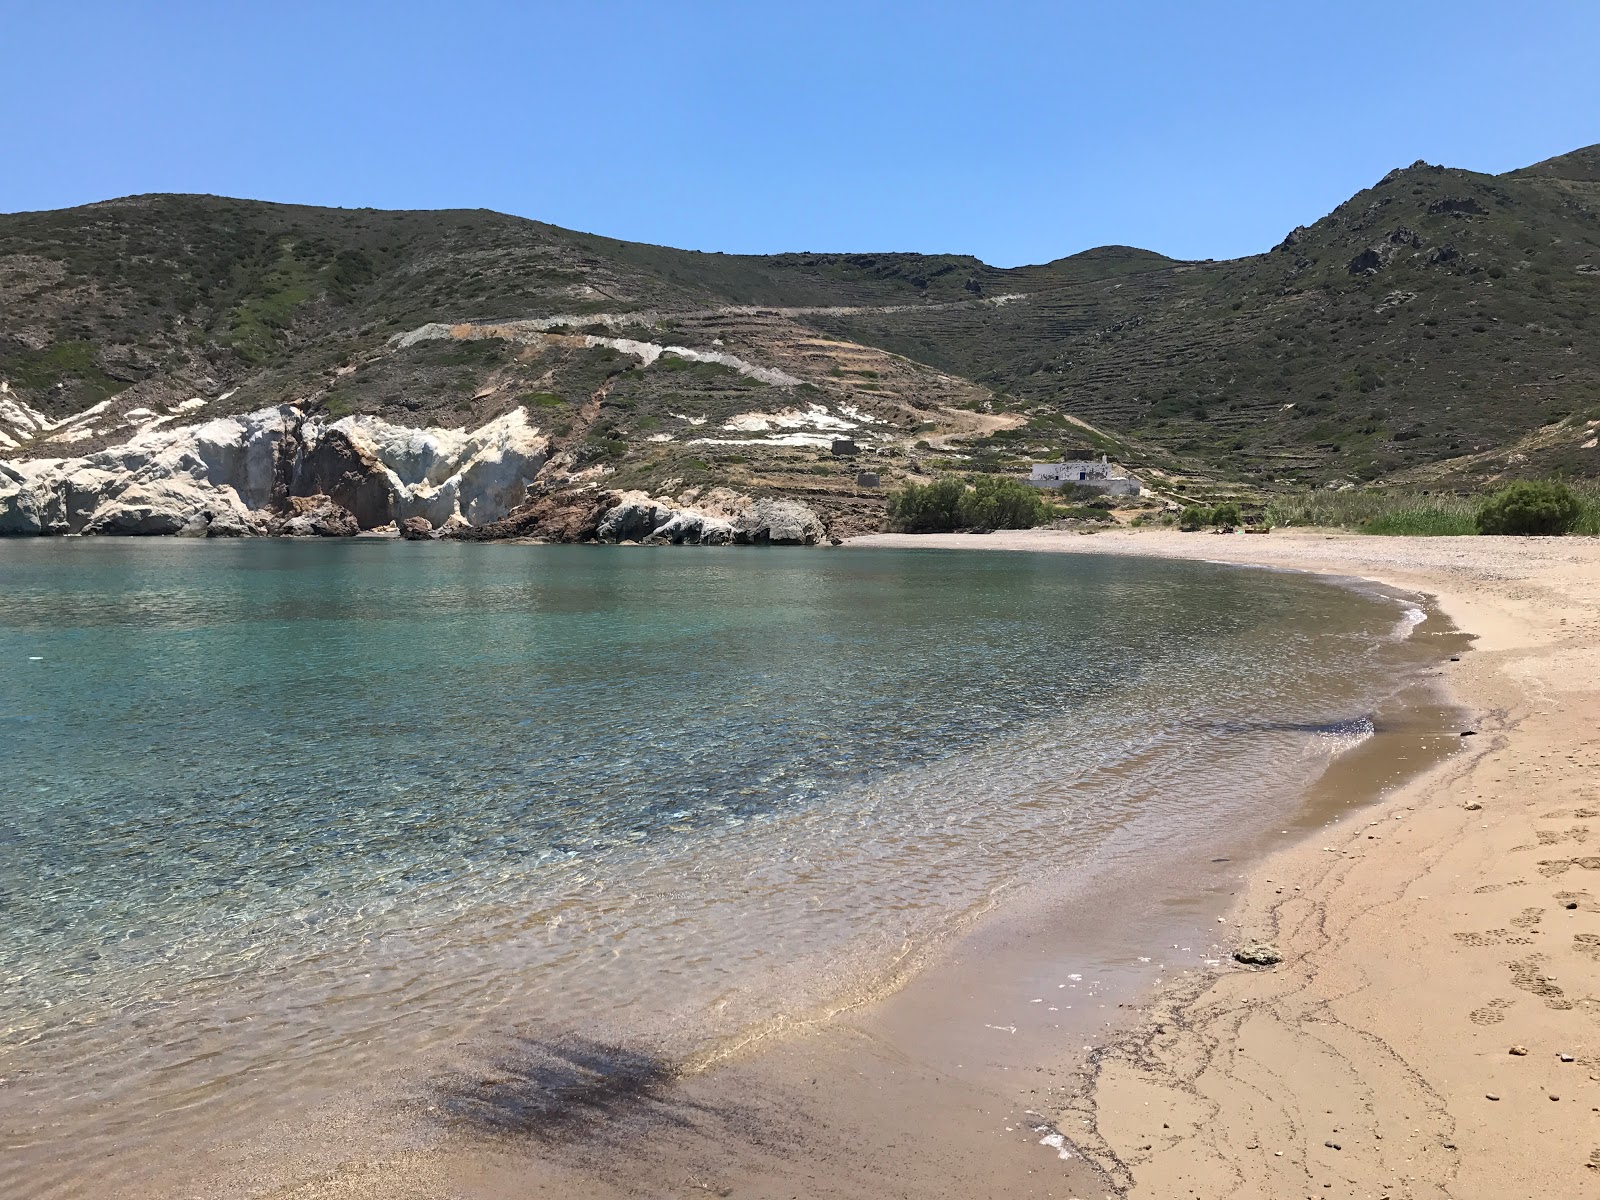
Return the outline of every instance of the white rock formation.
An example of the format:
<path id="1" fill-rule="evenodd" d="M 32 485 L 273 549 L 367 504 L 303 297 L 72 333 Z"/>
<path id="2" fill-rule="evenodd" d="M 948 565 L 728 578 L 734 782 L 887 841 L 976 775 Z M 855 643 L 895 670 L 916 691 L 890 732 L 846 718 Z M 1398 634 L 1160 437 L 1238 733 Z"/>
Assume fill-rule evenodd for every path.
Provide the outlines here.
<path id="1" fill-rule="evenodd" d="M 640 490 L 617 493 L 616 502 L 600 522 L 595 535 L 599 541 L 715 545 L 746 544 L 815 545 L 826 536 L 822 521 L 811 509 L 795 501 L 739 498 L 731 505 L 727 494 L 714 494 L 705 498 L 712 503 L 691 506 L 655 498 Z"/>
<path id="2" fill-rule="evenodd" d="M 328 432 L 343 433 L 359 451 L 375 460 L 387 477 L 392 491 L 393 520 L 422 516 L 436 529 L 460 521 L 477 526 L 498 519 L 526 499 L 527 490 L 548 456 L 548 438 L 529 422 L 526 408 L 518 407 L 475 430 L 401 427 L 370 415 L 348 416 L 325 426 L 318 420 L 307 421 L 301 435 L 308 454 Z"/>
<path id="3" fill-rule="evenodd" d="M 390 490 L 391 519 L 422 515 L 436 527 L 492 522 L 523 501 L 527 488 L 546 459 L 548 443 L 520 407 L 476 430 L 411 429 L 361 415 L 326 424 L 288 405 L 186 426 L 148 427 L 123 443 L 84 457 L 0 460 L 0 534 L 195 534 L 213 527 L 218 535 L 264 532 L 275 486 L 296 492 L 297 470 L 326 435 L 339 430 L 356 449 L 361 469 L 380 472 Z M 46 422 L 33 410 L 13 405 L 0 414 L 19 430 L 35 435 L 72 422 Z M 289 447 L 298 447 L 295 462 L 284 462 Z"/>
<path id="4" fill-rule="evenodd" d="M 0 533 L 115 533 L 146 534 L 177 533 L 198 514 L 227 512 L 250 525 L 250 518 L 271 500 L 276 446 L 298 415 L 292 408 L 273 408 L 238 417 L 221 418 L 198 425 L 141 433 L 125 443 L 81 458 L 33 459 L 0 464 Z"/>

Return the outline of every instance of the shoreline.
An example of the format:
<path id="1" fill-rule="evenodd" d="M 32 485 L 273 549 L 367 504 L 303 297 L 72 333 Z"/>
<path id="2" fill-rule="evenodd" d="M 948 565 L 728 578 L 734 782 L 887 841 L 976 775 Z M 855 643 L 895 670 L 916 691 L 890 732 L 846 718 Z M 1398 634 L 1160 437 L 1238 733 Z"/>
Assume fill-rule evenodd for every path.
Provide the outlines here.
<path id="1" fill-rule="evenodd" d="M 1057 1093 L 1056 1122 L 1117 1196 L 1276 1198 L 1297 1195 L 1485 1198 L 1580 1194 L 1600 1183 L 1600 986 L 1600 887 L 1588 887 L 1590 819 L 1600 817 L 1600 709 L 1592 679 L 1600 679 L 1600 544 L 1588 539 L 1391 538 L 1300 531 L 1253 537 L 1137 531 L 1095 534 L 1020 531 L 987 535 L 881 535 L 852 540 L 852 545 L 1121 554 L 1195 559 L 1359 578 L 1427 594 L 1475 645 L 1441 675 L 1451 699 L 1477 717 L 1473 746 L 1333 824 L 1320 838 L 1303 838 L 1252 866 L 1227 922 L 1245 938 L 1275 941 L 1285 961 L 1270 970 L 1220 968 L 1170 981 L 1140 1003 L 1141 1017 L 1092 1053 L 1075 1081 Z"/>
<path id="2" fill-rule="evenodd" d="M 1054 883 L 993 898 L 980 919 L 883 991 L 821 1019 L 622 1099 L 603 1134 L 531 1157 L 528 1146 L 425 1143 L 371 1161 L 355 1136 L 338 1167 L 270 1189 L 285 1200 L 459 1194 L 485 1200 L 544 1195 L 606 1200 L 642 1194 L 639 1184 L 747 1196 L 866 1197 L 892 1175 L 894 1194 L 910 1196 L 1183 1197 L 1566 1195 L 1583 1186 L 1555 1175 L 1521 1193 L 1497 1186 L 1511 1176 L 1497 1160 L 1440 1168 L 1416 1152 L 1417 1136 L 1464 1146 L 1449 1115 L 1427 1061 L 1382 1021 L 1414 1016 L 1440 956 L 1462 957 L 1461 929 L 1504 936 L 1464 951 L 1479 957 L 1516 945 L 1525 992 L 1558 976 L 1525 959 L 1556 923 L 1532 935 L 1524 911 L 1537 880 L 1473 897 L 1506 909 L 1468 928 L 1430 917 L 1406 944 L 1412 975 L 1355 1018 L 1337 1009 L 1354 991 L 1347 977 L 1382 978 L 1390 965 L 1393 920 L 1346 935 L 1340 920 L 1369 918 L 1396 885 L 1351 874 L 1372 865 L 1396 872 L 1457 844 L 1462 828 L 1416 835 L 1424 816 L 1479 819 L 1495 812 L 1414 798 L 1455 786 L 1516 730 L 1518 676 L 1503 681 L 1510 663 L 1483 669 L 1483 652 L 1522 654 L 1547 643 L 1518 635 L 1523 612 L 1550 608 L 1538 574 L 1571 565 L 1576 584 L 1600 583 L 1600 543 L 1385 539 L 1295 533 L 1274 539 L 1134 532 L 1119 534 L 1035 533 L 862 538 L 851 544 L 1178 557 L 1317 574 L 1346 589 L 1369 581 L 1434 598 L 1423 606 L 1478 637 L 1477 649 L 1448 665 L 1439 657 L 1375 716 L 1379 732 L 1304 791 L 1287 829 L 1244 830 L 1216 821 L 1179 854 L 1134 873 L 1102 868 L 1063 893 Z M 1233 965 L 1226 951 L 1256 937 L 1277 941 L 1286 962 L 1267 972 Z M 1508 1027 L 1538 1001 L 1510 991 L 1516 1006 L 1472 1002 Z M 1077 986 L 1078 1013 L 1042 1016 L 1051 989 Z M 1446 684 L 1456 701 L 1490 717 L 1459 727 L 1438 699 Z M 238 1161 L 230 1177 L 243 1195 L 265 1184 L 257 1163 Z M 1406 760 L 1443 735 L 1452 743 L 1441 767 Z M 1580 1130 L 1568 1128 L 1531 1159 L 1536 1168 L 1572 1146 Z M 1564 1071 L 1600 1071 L 1576 1036 Z M 1580 1104 L 1543 1104 L 1599 1120 L 1600 1087 Z M 1436 1022 L 1446 1053 L 1461 1042 L 1456 1019 Z M 1272 1059 L 1250 1076 L 1237 1071 L 1261 1043 Z M 1459 1190 L 1468 1169 L 1496 1182 L 1479 1193 Z M 1512 1118 L 1511 1089 L 1501 1083 L 1492 1115 Z M 1464 689 L 1478 675 L 1510 692 Z M 1399 1159 L 1362 1159 L 1373 1148 L 1403 1151 Z M 1343 1033 L 1331 1066 L 1325 1049 L 1331 1030 Z M 1519 1028 L 1516 1037 L 1537 1053 L 1544 1044 Z M 1578 836 L 1552 847 L 1582 856 Z M 1479 731 L 1458 753 L 1457 728 Z M 1553 1011 L 1581 1022 L 1584 1004 Z M 1334 979 L 1338 994 L 1307 993 Z"/>

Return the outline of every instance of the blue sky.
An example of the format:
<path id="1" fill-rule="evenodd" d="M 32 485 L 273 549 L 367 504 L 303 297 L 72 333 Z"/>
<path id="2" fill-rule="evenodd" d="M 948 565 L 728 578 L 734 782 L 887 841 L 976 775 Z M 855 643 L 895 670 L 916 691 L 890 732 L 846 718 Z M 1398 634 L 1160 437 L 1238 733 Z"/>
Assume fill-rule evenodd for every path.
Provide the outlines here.
<path id="1" fill-rule="evenodd" d="M 999 265 L 1046 260 L 1100 244 L 1124 242 L 1191 259 L 1259 252 L 1397 166 L 1420 158 L 1483 171 L 1502 171 L 1600 140 L 1600 2 L 1366 1 L 1047 3 L 700 2 L 432 3 L 32 2 L 0 0 L 1 212 L 56 207 L 137 192 L 186 191 L 341 206 L 492 208 L 619 237 L 713 251 L 910 250 L 972 253 Z"/>

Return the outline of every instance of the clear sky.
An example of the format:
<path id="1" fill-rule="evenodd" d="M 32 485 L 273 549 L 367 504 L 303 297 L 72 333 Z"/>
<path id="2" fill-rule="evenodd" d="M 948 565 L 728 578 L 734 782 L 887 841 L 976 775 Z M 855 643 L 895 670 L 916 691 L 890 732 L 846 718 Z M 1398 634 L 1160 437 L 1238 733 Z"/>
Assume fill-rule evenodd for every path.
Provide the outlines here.
<path id="1" fill-rule="evenodd" d="M 0 212 L 66 206 L 130 193 L 184 191 L 341 206 L 492 208 L 617 237 L 713 251 L 908 250 L 973 253 L 999 266 L 1047 260 L 1099 244 L 1128 243 L 1191 259 L 1259 252 L 1397 166 L 1421 159 L 1485 171 L 1503 171 L 1600 140 L 1600 0 L 1274 0 L 1103 0 L 1089 2 L 748 0 L 546 2 L 271 0 L 0 0 Z"/>

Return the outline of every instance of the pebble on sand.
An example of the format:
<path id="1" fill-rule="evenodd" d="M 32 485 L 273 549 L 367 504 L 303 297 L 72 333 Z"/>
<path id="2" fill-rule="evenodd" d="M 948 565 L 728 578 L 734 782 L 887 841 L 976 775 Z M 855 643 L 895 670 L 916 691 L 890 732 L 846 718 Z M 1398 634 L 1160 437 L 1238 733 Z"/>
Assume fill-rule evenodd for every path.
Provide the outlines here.
<path id="1" fill-rule="evenodd" d="M 1524 1056 L 1528 1054 L 1528 1050 L 1525 1046 L 1518 1044 L 1510 1047 L 1509 1054 L 1516 1056 Z"/>

